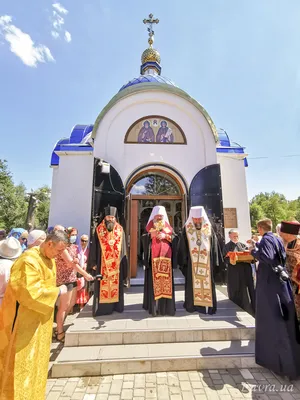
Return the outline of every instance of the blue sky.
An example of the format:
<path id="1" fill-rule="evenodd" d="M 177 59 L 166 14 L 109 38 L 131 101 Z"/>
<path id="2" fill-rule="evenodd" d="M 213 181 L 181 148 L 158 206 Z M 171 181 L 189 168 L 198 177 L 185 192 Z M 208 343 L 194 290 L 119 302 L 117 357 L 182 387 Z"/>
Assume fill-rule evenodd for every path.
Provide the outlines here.
<path id="1" fill-rule="evenodd" d="M 247 171 L 249 198 L 262 191 L 278 191 L 293 199 L 299 196 L 300 126 L 300 0 L 154 0 L 150 3 L 133 0 L 63 0 L 59 2 L 47 0 L 0 0 L 0 111 L 1 135 L 0 158 L 7 159 L 16 183 L 23 181 L 28 189 L 51 183 L 50 157 L 55 142 L 62 137 L 68 136 L 74 124 L 93 124 L 97 115 L 124 83 L 139 75 L 141 53 L 147 46 L 147 33 L 142 21 L 151 12 L 161 20 L 155 28 L 155 46 L 161 53 L 162 75 L 167 76 L 204 106 L 218 127 L 226 130 L 232 140 L 244 145 L 249 155 L 249 167 Z"/>

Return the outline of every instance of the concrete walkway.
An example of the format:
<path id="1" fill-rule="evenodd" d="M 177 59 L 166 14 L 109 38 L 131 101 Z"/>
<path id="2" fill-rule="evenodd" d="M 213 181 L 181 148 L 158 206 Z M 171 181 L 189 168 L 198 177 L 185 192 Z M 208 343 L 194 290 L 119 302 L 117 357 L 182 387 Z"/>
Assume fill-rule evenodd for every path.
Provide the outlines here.
<path id="1" fill-rule="evenodd" d="M 73 400 L 189 400 L 236 400 L 240 399 L 281 400 L 287 400 L 300 399 L 300 381 L 290 382 L 282 379 L 265 369 L 226 369 L 221 370 L 210 370 L 183 372 L 166 372 L 143 374 L 76 378 L 62 379 L 48 379 L 46 400 L 68 399 Z"/>

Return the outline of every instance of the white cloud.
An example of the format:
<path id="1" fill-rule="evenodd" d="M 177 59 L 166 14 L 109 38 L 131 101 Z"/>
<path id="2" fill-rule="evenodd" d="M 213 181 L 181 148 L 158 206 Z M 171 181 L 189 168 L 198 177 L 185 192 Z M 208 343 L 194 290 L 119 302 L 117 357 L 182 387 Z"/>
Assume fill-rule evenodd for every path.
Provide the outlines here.
<path id="1" fill-rule="evenodd" d="M 62 17 L 54 10 L 53 13 L 53 27 L 58 30 L 61 29 L 62 25 L 64 25 L 64 18 Z"/>
<path id="2" fill-rule="evenodd" d="M 51 22 L 52 22 L 53 29 L 51 32 L 52 37 L 56 39 L 60 37 L 63 25 L 65 24 L 65 20 L 64 17 L 67 13 L 68 15 L 68 10 L 61 4 L 57 2 L 52 4 L 53 9 L 52 12 Z M 64 38 L 68 44 L 71 40 L 71 36 L 70 32 L 66 31 L 64 33 Z"/>
<path id="3" fill-rule="evenodd" d="M 59 3 L 53 3 L 52 5 L 55 10 L 62 14 L 68 14 L 68 10 L 67 10 Z"/>
<path id="4" fill-rule="evenodd" d="M 71 42 L 72 38 L 70 32 L 66 31 L 65 32 L 65 39 L 68 43 Z"/>
<path id="5" fill-rule="evenodd" d="M 59 33 L 56 31 L 51 31 L 51 36 L 52 34 L 53 38 L 57 39 L 59 37 Z"/>
<path id="6" fill-rule="evenodd" d="M 23 61 L 24 64 L 31 67 L 36 67 L 39 62 L 55 61 L 53 57 L 49 48 L 43 45 L 36 45 L 32 39 L 29 34 L 23 32 L 18 28 L 12 24 L 12 16 L 5 15 L 0 17 L 0 34 L 2 34 L 4 38 L 10 45 L 10 50 Z"/>

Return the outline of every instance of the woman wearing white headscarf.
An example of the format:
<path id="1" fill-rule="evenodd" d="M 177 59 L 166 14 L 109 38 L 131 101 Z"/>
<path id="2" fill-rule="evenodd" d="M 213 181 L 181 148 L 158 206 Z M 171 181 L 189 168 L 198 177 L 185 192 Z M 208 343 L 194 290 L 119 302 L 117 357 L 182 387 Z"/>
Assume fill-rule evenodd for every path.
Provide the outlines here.
<path id="1" fill-rule="evenodd" d="M 176 257 L 177 251 L 177 243 L 178 239 L 169 223 L 168 217 L 164 206 L 156 206 L 153 209 L 146 228 L 147 233 L 142 236 L 142 240 L 144 256 L 143 261 L 145 268 L 144 295 L 143 304 L 143 308 L 154 316 L 159 315 L 174 315 L 176 310 L 175 305 L 174 277 L 173 270 L 177 265 Z"/>

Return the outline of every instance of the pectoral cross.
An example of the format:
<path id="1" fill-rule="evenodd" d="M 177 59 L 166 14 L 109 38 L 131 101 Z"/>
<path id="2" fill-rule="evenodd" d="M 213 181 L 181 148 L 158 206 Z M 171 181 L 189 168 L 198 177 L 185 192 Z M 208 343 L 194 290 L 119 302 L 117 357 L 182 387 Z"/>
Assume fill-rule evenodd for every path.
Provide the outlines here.
<path id="1" fill-rule="evenodd" d="M 152 45 L 154 41 L 153 37 L 154 35 L 153 24 L 157 24 L 159 23 L 159 19 L 153 19 L 153 14 L 149 14 L 149 18 L 143 20 L 143 23 L 148 25 L 148 28 L 147 28 L 149 35 L 148 44 L 149 42 L 150 46 Z"/>

